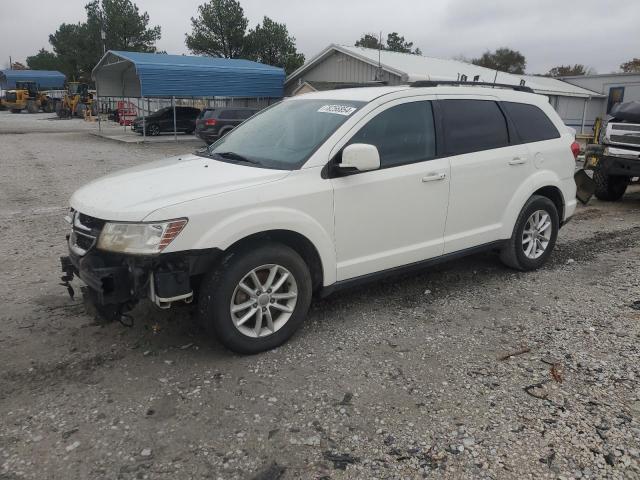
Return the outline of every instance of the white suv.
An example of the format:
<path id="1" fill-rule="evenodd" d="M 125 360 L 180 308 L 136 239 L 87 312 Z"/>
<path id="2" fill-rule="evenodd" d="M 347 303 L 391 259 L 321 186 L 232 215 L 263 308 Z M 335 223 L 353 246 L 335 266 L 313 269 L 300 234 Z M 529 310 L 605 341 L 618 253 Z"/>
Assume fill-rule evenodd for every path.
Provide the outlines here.
<path id="1" fill-rule="evenodd" d="M 83 290 L 102 311 L 119 317 L 140 299 L 147 298 L 162 308 L 196 299 L 200 320 L 223 344 L 236 352 L 253 353 L 276 347 L 288 339 L 303 323 L 313 294 L 324 295 L 346 286 L 487 249 L 500 250 L 503 263 L 520 270 L 533 270 L 544 264 L 552 252 L 560 226 L 574 213 L 576 188 L 574 178 L 576 147 L 573 137 L 543 96 L 513 90 L 478 86 L 401 86 L 336 90 L 289 98 L 263 111 L 203 151 L 134 167 L 94 181 L 77 191 L 71 198 L 69 256 L 61 258 L 65 283 L 76 275 L 88 285 Z"/>

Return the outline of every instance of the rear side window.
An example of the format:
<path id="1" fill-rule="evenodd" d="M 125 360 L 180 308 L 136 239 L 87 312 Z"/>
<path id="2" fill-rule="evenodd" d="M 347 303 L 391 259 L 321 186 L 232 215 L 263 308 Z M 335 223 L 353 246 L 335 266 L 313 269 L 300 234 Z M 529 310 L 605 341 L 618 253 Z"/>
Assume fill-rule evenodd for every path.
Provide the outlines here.
<path id="1" fill-rule="evenodd" d="M 237 118 L 236 111 L 234 110 L 224 110 L 220 113 L 219 118 L 225 120 L 230 120 L 235 119 Z"/>
<path id="2" fill-rule="evenodd" d="M 361 143 L 375 145 L 379 151 L 382 168 L 428 160 L 434 158 L 436 153 L 436 148 L 433 115 L 431 102 L 421 101 L 398 105 L 390 108 L 379 114 L 371 120 L 350 140 L 348 144 Z"/>
<path id="3" fill-rule="evenodd" d="M 212 118 L 215 116 L 216 112 L 216 110 L 212 109 L 204 109 L 206 110 L 202 110 L 199 116 L 200 119 L 207 119 Z"/>
<path id="4" fill-rule="evenodd" d="M 255 114 L 257 112 L 254 110 L 238 110 L 237 113 L 237 119 L 244 120 L 245 120 L 249 118 Z"/>
<path id="5" fill-rule="evenodd" d="M 496 102 L 487 100 L 477 100 L 456 99 L 452 100 L 440 100 L 439 105 L 441 109 L 443 118 L 443 130 L 446 152 L 450 155 L 456 155 L 508 146 L 509 140 L 507 125 L 505 117 Z"/>
<path id="6" fill-rule="evenodd" d="M 502 102 L 502 105 L 513 124 L 521 141 L 527 143 L 559 138 L 560 134 L 555 126 L 545 113 L 538 107 L 534 105 L 510 102 Z"/>

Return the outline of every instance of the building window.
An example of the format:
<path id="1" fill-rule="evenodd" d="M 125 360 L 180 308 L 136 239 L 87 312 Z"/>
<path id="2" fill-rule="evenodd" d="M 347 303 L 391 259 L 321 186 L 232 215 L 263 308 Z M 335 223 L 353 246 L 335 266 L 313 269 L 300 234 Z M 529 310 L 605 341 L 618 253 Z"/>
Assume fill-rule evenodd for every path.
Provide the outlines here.
<path id="1" fill-rule="evenodd" d="M 613 87 L 609 89 L 609 94 L 607 108 L 607 113 L 608 115 L 616 104 L 622 103 L 624 99 L 624 95 L 625 87 Z"/>

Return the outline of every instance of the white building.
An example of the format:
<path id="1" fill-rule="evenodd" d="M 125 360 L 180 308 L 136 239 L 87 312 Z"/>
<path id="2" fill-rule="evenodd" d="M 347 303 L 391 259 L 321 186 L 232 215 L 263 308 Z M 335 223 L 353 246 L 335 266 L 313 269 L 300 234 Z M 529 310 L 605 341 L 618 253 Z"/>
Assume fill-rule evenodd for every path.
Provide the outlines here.
<path id="1" fill-rule="evenodd" d="M 585 122 L 587 132 L 592 129 L 596 118 L 600 118 L 605 119 L 613 106 L 617 103 L 633 101 L 640 101 L 640 73 L 614 73 L 610 74 L 602 74 L 578 76 L 563 77 L 563 80 L 574 85 L 594 91 L 602 96 L 592 98 L 588 106 Z"/>
<path id="2" fill-rule="evenodd" d="M 583 124 L 591 98 L 604 98 L 604 95 L 558 79 L 537 76 L 512 74 L 498 71 L 455 60 L 436 58 L 388 51 L 332 44 L 287 77 L 285 84 L 285 95 L 294 95 L 334 87 L 339 84 L 362 84 L 379 81 L 394 85 L 423 80 L 461 80 L 518 85 L 522 82 L 539 94 L 547 95 L 550 101 L 565 123 L 579 131 L 589 132 L 591 128 Z"/>

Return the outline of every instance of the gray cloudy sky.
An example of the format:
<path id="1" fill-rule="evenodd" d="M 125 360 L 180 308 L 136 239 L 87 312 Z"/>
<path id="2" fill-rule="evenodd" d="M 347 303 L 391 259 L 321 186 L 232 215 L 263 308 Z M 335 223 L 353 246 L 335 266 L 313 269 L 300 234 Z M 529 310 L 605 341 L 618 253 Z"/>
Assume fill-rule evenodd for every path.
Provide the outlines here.
<path id="1" fill-rule="evenodd" d="M 277 21 L 286 23 L 292 35 L 296 36 L 298 49 L 309 58 L 331 43 L 352 44 L 365 32 L 398 32 L 421 49 L 425 55 L 446 58 L 461 55 L 468 57 L 478 56 L 485 50 L 505 46 L 520 50 L 527 58 L 527 73 L 542 73 L 559 64 L 580 63 L 593 67 L 600 73 L 615 71 L 623 61 L 640 56 L 640 0 L 468 0 L 240 0 L 252 27 L 266 15 Z M 0 66 L 6 66 L 10 54 L 16 61 L 22 61 L 42 47 L 50 48 L 47 37 L 63 22 L 73 23 L 84 19 L 84 5 L 88 0 L 31 0 L 22 4 L 13 0 L 0 0 Z M 190 19 L 204 0 L 136 0 L 140 9 L 149 13 L 152 24 L 162 26 L 162 37 L 157 47 L 170 53 L 188 53 L 184 43 L 184 33 L 190 30 Z M 9 8 L 21 4 L 24 8 Z"/>

